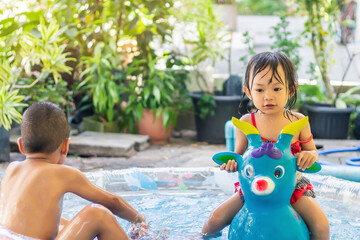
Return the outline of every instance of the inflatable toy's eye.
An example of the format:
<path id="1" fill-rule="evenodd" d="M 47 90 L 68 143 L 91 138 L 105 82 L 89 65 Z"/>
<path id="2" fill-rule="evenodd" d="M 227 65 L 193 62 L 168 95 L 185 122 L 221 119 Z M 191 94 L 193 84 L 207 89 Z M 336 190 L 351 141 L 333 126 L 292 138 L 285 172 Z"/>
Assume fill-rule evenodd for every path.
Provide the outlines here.
<path id="1" fill-rule="evenodd" d="M 276 167 L 274 172 L 274 176 L 279 179 L 280 178 L 283 176 L 285 171 L 283 167 L 279 165 L 279 166 Z"/>
<path id="2" fill-rule="evenodd" d="M 246 165 L 244 169 L 245 175 L 248 177 L 252 177 L 254 173 L 253 168 L 251 165 Z"/>

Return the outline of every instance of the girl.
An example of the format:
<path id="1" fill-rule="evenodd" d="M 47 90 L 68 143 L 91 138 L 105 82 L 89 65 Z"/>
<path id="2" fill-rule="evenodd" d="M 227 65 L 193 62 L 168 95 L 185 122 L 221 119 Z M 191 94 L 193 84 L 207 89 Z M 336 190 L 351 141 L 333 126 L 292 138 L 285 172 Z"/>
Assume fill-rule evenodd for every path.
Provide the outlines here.
<path id="1" fill-rule="evenodd" d="M 254 125 L 261 134 L 264 141 L 272 141 L 277 139 L 282 129 L 287 125 L 304 117 L 302 114 L 290 110 L 296 101 L 297 91 L 297 86 L 296 71 L 294 65 L 284 54 L 275 52 L 264 52 L 253 57 L 247 65 L 243 90 L 255 106 L 257 110 L 255 112 L 242 116 L 240 120 L 248 122 Z M 298 171 L 296 187 L 291 199 L 292 206 L 301 216 L 307 225 L 311 233 L 311 239 L 329 239 L 329 223 L 325 214 L 314 199 L 315 195 L 309 180 L 303 176 Z M 204 225 L 202 231 L 203 234 L 213 234 L 221 230 L 226 226 L 229 225 L 234 217 L 243 206 L 243 197 L 239 187 L 236 193 L 213 211 L 208 220 Z M 297 158 L 297 164 L 300 169 L 305 169 L 311 166 L 314 162 L 318 160 L 318 156 L 311 132 L 310 125 L 308 124 L 302 130 L 293 137 L 291 147 L 292 152 Z M 247 138 L 238 128 L 236 134 L 235 152 L 241 155 L 247 150 Z M 231 172 L 237 171 L 237 164 L 233 159 L 219 168 Z"/>

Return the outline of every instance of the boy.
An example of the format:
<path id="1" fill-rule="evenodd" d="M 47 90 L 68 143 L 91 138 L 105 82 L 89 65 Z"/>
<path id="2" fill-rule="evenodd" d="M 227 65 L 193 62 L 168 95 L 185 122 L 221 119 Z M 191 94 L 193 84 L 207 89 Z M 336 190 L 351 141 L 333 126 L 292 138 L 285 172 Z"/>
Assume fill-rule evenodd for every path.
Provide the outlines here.
<path id="1" fill-rule="evenodd" d="M 29 107 L 24 113 L 21 128 L 21 136 L 18 140 L 19 149 L 27 158 L 21 162 L 10 162 L 1 183 L 0 216 L 0 240 L 4 235 L 10 239 L 29 239 L 33 238 L 42 239 L 91 239 L 95 237 L 99 239 L 128 239 L 127 235 L 115 219 L 114 214 L 131 222 L 142 222 L 146 219 L 120 197 L 104 190 L 91 183 L 79 170 L 68 166 L 62 165 L 68 152 L 70 140 L 69 136 L 70 128 L 64 113 L 60 108 L 51 103 L 38 103 Z M 81 210 L 70 222 L 62 218 L 60 223 L 63 196 L 67 192 L 71 192 L 94 203 Z M 62 227 L 59 232 L 59 222 Z"/>

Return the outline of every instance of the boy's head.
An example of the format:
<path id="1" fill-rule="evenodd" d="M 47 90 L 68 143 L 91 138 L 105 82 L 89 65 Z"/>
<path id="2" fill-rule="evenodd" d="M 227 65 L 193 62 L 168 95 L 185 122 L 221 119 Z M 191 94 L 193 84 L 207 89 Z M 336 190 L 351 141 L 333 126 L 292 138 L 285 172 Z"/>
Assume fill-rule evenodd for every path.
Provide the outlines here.
<path id="1" fill-rule="evenodd" d="M 68 123 L 67 119 L 63 111 L 56 105 L 52 103 L 46 102 L 38 103 L 32 105 L 24 112 L 21 127 L 21 134 L 22 146 L 25 153 L 44 153 L 49 154 L 55 151 L 65 139 L 69 138 L 70 131 L 70 127 Z"/>

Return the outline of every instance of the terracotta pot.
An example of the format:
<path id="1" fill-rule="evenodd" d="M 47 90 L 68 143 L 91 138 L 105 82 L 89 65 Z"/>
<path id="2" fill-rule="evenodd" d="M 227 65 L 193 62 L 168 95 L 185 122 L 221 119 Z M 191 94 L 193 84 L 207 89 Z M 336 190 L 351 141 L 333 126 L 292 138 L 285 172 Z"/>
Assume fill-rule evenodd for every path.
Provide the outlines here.
<path id="1" fill-rule="evenodd" d="M 165 126 L 163 126 L 162 114 L 159 118 L 155 119 L 152 110 L 148 109 L 144 109 L 142 118 L 140 123 L 138 123 L 138 133 L 144 135 L 148 135 L 150 139 L 150 143 L 153 144 L 159 145 L 160 144 L 166 144 L 173 130 L 173 126 L 171 126 L 167 131 Z"/>

